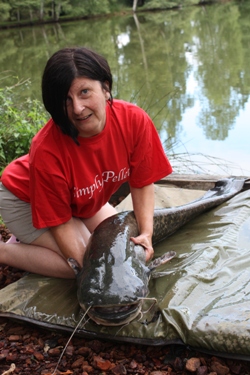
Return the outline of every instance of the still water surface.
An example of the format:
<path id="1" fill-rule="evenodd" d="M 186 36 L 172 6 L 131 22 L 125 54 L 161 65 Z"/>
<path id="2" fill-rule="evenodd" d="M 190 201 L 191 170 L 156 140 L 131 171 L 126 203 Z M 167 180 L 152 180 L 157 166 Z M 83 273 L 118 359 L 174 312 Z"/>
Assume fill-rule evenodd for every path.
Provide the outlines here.
<path id="1" fill-rule="evenodd" d="M 0 31 L 0 63 L 1 85 L 13 83 L 13 76 L 22 79 L 30 79 L 31 85 L 26 87 L 20 95 L 41 99 L 40 89 L 41 73 L 49 56 L 58 49 L 67 46 L 84 45 L 92 48 L 103 54 L 109 61 L 114 77 L 113 96 L 134 102 L 144 108 L 153 119 L 176 171 L 187 172 L 193 171 L 198 173 L 207 172 L 250 176 L 250 150 L 249 146 L 250 132 L 249 120 L 250 116 L 250 3 L 235 4 L 231 2 L 219 5 L 186 8 L 175 11 L 165 11 L 125 16 L 118 16 L 105 19 L 85 20 L 69 23 Z"/>

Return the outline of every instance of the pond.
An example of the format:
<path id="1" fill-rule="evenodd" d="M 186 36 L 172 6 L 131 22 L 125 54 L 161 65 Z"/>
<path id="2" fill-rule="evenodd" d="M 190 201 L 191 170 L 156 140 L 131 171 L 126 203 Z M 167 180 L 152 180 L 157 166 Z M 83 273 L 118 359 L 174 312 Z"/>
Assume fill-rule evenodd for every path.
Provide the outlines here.
<path id="1" fill-rule="evenodd" d="M 31 84 L 26 86 L 20 94 L 20 98 L 29 96 L 40 99 L 41 73 L 49 56 L 58 49 L 66 46 L 85 45 L 103 54 L 108 60 L 112 70 L 114 79 L 113 97 L 134 102 L 145 109 L 153 119 L 165 148 L 172 162 L 176 172 L 214 173 L 250 176 L 249 146 L 250 132 L 249 120 L 250 116 L 250 2 L 226 3 L 207 6 L 195 6 L 173 11 L 148 12 L 131 15 L 77 21 L 58 24 L 6 30 L 0 30 L 1 51 L 0 56 L 1 87 L 17 80 L 30 79 Z"/>

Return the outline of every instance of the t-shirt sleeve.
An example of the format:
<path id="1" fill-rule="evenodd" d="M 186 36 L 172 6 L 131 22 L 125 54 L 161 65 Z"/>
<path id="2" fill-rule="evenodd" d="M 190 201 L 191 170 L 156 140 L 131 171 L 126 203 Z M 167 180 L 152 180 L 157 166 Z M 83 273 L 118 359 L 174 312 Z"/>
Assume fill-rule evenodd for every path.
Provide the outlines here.
<path id="1" fill-rule="evenodd" d="M 145 112 L 143 117 L 136 126 L 136 131 L 134 137 L 134 148 L 131 157 L 131 165 L 130 184 L 132 187 L 139 188 L 151 184 L 172 173 L 172 167 L 165 153 L 158 133 L 152 121 Z"/>

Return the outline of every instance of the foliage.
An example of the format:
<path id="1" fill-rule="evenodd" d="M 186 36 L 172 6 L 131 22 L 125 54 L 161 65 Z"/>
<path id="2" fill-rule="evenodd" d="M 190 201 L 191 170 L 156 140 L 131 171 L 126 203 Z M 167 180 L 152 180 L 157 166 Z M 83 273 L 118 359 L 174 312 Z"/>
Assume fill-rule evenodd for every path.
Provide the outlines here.
<path id="1" fill-rule="evenodd" d="M 30 98 L 23 102 L 18 104 L 16 97 L 19 86 L 25 84 L 23 83 L 10 87 L 0 88 L 0 171 L 2 171 L 6 165 L 16 158 L 25 154 L 29 151 L 30 143 L 32 138 L 47 120 L 47 115 L 40 101 L 30 99 Z"/>
<path id="2" fill-rule="evenodd" d="M 171 0 L 167 1 L 157 0 L 148 0 L 146 3 L 144 8 L 147 9 L 166 9 L 179 7 L 191 5 L 195 5 L 199 4 L 203 2 L 202 0 L 184 0 L 186 1 L 178 0 Z"/>
<path id="3" fill-rule="evenodd" d="M 11 9 L 11 8 L 10 4 L 5 3 L 7 2 L 0 1 L 0 20 L 4 20 L 8 19 Z"/>
<path id="4" fill-rule="evenodd" d="M 117 1 L 113 0 L 37 0 L 7 0 L 0 0 L 0 21 L 14 21 L 21 22 L 25 21 L 44 20 L 51 19 L 56 21 L 61 17 L 75 17 L 88 16 L 98 14 L 106 14 L 111 12 L 120 8 L 120 6 Z"/>
<path id="5" fill-rule="evenodd" d="M 0 0 L 0 22 L 8 21 L 20 23 L 29 21 L 33 22 L 36 20 L 44 21 L 49 20 L 57 21 L 62 18 L 81 17 L 106 14 L 126 9 L 132 9 L 133 1 L 131 0 L 52 0 Z M 138 6 L 141 9 L 164 9 L 187 5 L 202 3 L 204 0 L 138 0 Z M 207 0 L 207 2 L 212 2 L 215 0 Z"/>

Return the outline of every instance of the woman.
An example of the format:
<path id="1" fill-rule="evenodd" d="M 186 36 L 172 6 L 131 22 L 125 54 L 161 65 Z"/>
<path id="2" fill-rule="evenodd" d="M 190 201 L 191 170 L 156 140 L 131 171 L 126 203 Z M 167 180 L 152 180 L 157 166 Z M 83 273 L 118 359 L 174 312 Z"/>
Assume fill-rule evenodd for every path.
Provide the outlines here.
<path id="1" fill-rule="evenodd" d="M 145 249 L 147 261 L 153 257 L 152 239 L 154 200 L 154 188 L 153 183 L 172 172 L 171 166 L 165 155 L 156 130 L 151 120 L 143 110 L 127 102 L 112 99 L 112 77 L 108 63 L 102 56 L 86 48 L 65 48 L 55 53 L 47 62 L 42 79 L 42 94 L 45 107 L 52 117 L 33 139 L 29 154 L 19 158 L 8 165 L 3 173 L 0 191 L 0 208 L 2 217 L 6 225 L 14 236 L 8 243 L 0 243 L 0 262 L 17 268 L 47 276 L 67 278 L 73 278 L 74 274 L 67 262 L 68 257 L 74 258 L 84 267 L 83 258 L 89 237 L 99 223 L 117 212 L 108 202 L 111 196 L 125 181 L 129 182 L 135 215 L 138 223 L 139 235 L 131 240 L 137 244 L 141 244 Z"/>

